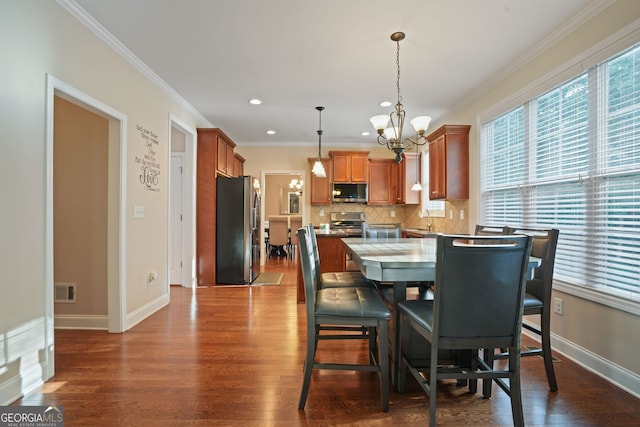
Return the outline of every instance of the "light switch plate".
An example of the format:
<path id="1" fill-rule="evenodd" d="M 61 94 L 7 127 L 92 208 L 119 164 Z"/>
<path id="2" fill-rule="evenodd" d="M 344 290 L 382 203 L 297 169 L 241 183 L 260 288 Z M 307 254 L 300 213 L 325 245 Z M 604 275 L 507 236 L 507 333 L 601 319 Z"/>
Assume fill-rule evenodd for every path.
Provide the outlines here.
<path id="1" fill-rule="evenodd" d="M 144 218 L 144 206 L 134 206 L 134 212 L 133 214 L 134 218 Z"/>

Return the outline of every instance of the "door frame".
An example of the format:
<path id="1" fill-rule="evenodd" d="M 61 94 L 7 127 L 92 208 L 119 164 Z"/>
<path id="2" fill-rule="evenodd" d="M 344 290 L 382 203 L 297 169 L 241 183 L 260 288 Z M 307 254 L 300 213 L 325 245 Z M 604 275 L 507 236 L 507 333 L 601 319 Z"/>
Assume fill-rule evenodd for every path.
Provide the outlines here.
<path id="1" fill-rule="evenodd" d="M 267 219 L 265 213 L 266 185 L 266 175 L 289 175 L 297 177 L 302 176 L 305 182 L 307 182 L 306 175 L 306 171 L 302 170 L 261 170 L 261 190 L 262 194 L 260 203 L 261 217 L 263 225 L 260 228 L 260 239 L 261 245 L 264 245 L 266 234 L 264 230 L 264 223 Z M 308 221 L 308 214 L 303 197 L 300 207 L 304 226 Z M 260 265 L 264 265 L 266 262 L 266 253 L 261 249 Z M 306 183 L 302 191 L 309 191 Z"/>
<path id="2" fill-rule="evenodd" d="M 126 168 L 127 139 L 126 134 L 127 116 L 52 75 L 46 74 L 45 148 L 45 245 L 44 288 L 47 340 L 52 341 L 46 343 L 53 359 L 54 298 L 53 293 L 54 274 L 53 217 L 53 190 L 54 96 L 58 96 L 107 119 L 109 123 L 108 150 L 109 161 L 108 174 L 108 187 L 107 292 L 108 296 L 107 321 L 107 331 L 114 333 L 124 332 L 126 328 L 126 294 L 125 290 L 126 276 L 126 185 L 127 179 Z M 50 370 L 52 376 L 54 368 L 52 362 Z"/>
<path id="3" fill-rule="evenodd" d="M 171 130 L 176 129 L 185 135 L 185 150 L 183 154 L 183 195 L 182 206 L 183 210 L 182 233 L 182 246 L 183 272 L 182 283 L 183 287 L 195 288 L 197 286 L 196 267 L 196 156 L 197 133 L 196 129 L 188 125 L 176 117 L 170 114 L 169 119 L 169 138 L 171 138 Z M 170 278 L 170 267 L 171 257 L 170 239 L 167 239 L 167 277 Z M 167 200 L 167 218 L 170 218 L 171 211 L 170 194 Z M 167 154 L 169 161 L 174 153 L 170 151 L 173 142 L 169 141 Z M 167 236 L 171 235 L 170 220 L 167 220 Z M 169 182 L 169 188 L 171 188 L 171 182 Z"/>

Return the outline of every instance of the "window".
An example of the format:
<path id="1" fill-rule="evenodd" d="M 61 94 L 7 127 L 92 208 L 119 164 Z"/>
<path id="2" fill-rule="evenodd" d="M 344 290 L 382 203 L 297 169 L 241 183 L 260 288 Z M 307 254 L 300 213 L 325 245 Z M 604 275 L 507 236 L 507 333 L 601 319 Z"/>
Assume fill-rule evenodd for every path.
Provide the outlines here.
<path id="1" fill-rule="evenodd" d="M 445 202 L 441 200 L 435 200 L 433 201 L 429 199 L 429 153 L 428 144 L 425 144 L 420 156 L 421 162 L 421 184 L 423 188 L 421 196 L 421 213 L 426 213 L 428 208 L 429 215 L 432 217 L 445 217 Z"/>
<path id="2" fill-rule="evenodd" d="M 483 123 L 481 127 L 481 210 L 484 223 L 559 229 L 560 234 L 557 252 L 554 279 L 559 283 L 579 287 L 584 293 L 590 290 L 640 303 L 640 44 L 612 59 L 591 68 L 582 74 L 498 117 Z"/>

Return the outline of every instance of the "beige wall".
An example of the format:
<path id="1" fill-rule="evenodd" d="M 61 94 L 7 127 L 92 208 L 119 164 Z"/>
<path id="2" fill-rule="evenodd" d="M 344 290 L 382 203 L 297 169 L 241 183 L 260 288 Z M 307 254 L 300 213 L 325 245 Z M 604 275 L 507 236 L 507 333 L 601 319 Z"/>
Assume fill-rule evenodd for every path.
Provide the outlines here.
<path id="1" fill-rule="evenodd" d="M 469 232 L 479 219 L 478 198 L 479 191 L 478 172 L 479 159 L 478 148 L 479 132 L 478 117 L 500 104 L 513 107 L 525 100 L 519 95 L 526 89 L 539 85 L 544 81 L 555 81 L 559 83 L 576 75 L 589 66 L 591 62 L 604 60 L 607 56 L 640 42 L 640 35 L 638 30 L 624 37 L 615 33 L 633 22 L 637 29 L 640 16 L 639 2 L 634 1 L 617 1 L 593 19 L 568 34 L 540 55 L 523 65 L 502 81 L 474 98 L 470 97 L 463 107 L 446 118 L 447 123 L 472 123 L 470 138 L 470 169 Z M 636 333 L 640 328 L 640 318 L 636 315 L 562 292 L 554 290 L 554 296 L 564 300 L 564 316 L 552 314 L 553 346 L 594 370 L 602 372 L 604 376 L 619 381 L 621 376 L 629 380 L 624 386 L 640 394 L 640 334 Z M 601 53 L 605 45 L 611 47 L 608 53 Z M 568 68 L 564 65 L 568 63 L 576 63 Z"/>
<path id="2" fill-rule="evenodd" d="M 191 128 L 213 126 L 196 113 L 174 99 L 145 77 L 56 2 L 0 0 L 0 94 L 0 127 L 2 131 L 0 165 L 2 196 L 0 262 L 3 284 L 0 288 L 0 405 L 12 402 L 25 390 L 53 375 L 53 326 L 52 277 L 47 277 L 48 249 L 47 243 L 48 195 L 47 186 L 52 180 L 47 167 L 47 74 L 125 117 L 123 167 L 126 174 L 121 203 L 124 214 L 123 271 L 117 272 L 121 277 L 124 290 L 124 328 L 128 327 L 168 302 L 167 258 L 169 117 L 173 117 Z M 155 157 L 160 172 L 157 191 L 146 190 L 138 180 L 142 166 L 135 160 L 146 153 L 137 124 L 154 132 L 158 139 Z M 145 219 L 132 219 L 133 208 L 136 204 L 145 207 Z M 157 271 L 159 276 L 153 287 L 147 286 L 147 273 L 151 270 Z M 118 131 L 110 126 L 110 139 L 119 139 Z"/>
<path id="3" fill-rule="evenodd" d="M 107 316 L 107 196 L 108 120 L 56 96 L 54 110 L 54 283 L 76 283 L 76 303 L 55 303 L 55 314 L 94 315 Z"/>

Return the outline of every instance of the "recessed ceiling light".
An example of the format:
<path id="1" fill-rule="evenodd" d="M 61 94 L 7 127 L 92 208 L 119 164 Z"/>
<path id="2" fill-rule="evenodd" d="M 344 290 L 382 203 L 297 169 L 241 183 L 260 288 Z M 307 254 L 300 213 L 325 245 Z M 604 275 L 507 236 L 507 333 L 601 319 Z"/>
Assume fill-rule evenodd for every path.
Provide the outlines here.
<path id="1" fill-rule="evenodd" d="M 262 104 L 262 101 L 260 99 L 254 98 L 255 99 L 251 99 L 250 98 L 249 103 L 253 105 L 258 105 Z"/>
<path id="2" fill-rule="evenodd" d="M 369 136 L 370 134 L 369 132 L 365 131 L 360 134 L 363 136 Z"/>
<path id="3" fill-rule="evenodd" d="M 380 106 L 383 107 L 388 107 L 392 105 L 393 104 L 389 101 L 384 101 L 380 103 Z"/>
<path id="4" fill-rule="evenodd" d="M 267 130 L 266 133 L 270 135 L 274 135 L 277 133 L 273 130 Z"/>

